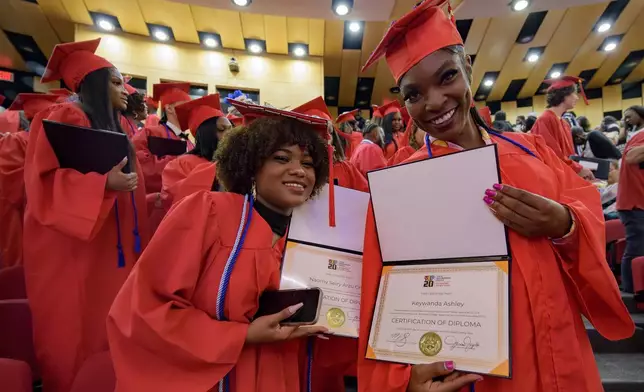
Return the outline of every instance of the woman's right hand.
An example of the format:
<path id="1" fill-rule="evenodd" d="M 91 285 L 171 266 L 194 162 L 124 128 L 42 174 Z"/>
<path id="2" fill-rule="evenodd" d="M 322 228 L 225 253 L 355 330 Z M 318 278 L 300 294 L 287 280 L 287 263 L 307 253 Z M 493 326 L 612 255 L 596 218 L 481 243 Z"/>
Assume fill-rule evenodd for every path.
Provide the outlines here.
<path id="1" fill-rule="evenodd" d="M 247 331 L 246 342 L 250 344 L 269 343 L 299 338 L 328 332 L 327 328 L 319 326 L 294 326 L 280 325 L 281 322 L 294 314 L 299 309 L 303 306 L 303 302 L 286 308 L 275 314 L 259 317 L 251 322 Z"/>
<path id="2" fill-rule="evenodd" d="M 412 365 L 410 380 L 406 392 L 456 392 L 466 385 L 483 380 L 482 376 L 474 374 L 462 374 L 454 371 L 455 366 L 453 361 L 448 361 L 444 362 L 437 362 L 429 364 L 419 365 Z M 444 376 L 443 381 L 434 381 L 434 378 Z"/>
<path id="3" fill-rule="evenodd" d="M 120 163 L 115 166 L 108 172 L 107 176 L 106 189 L 114 191 L 132 191 L 136 189 L 138 184 L 138 177 L 136 173 L 131 173 L 127 174 L 120 171 L 124 168 L 128 161 L 126 156 Z"/>

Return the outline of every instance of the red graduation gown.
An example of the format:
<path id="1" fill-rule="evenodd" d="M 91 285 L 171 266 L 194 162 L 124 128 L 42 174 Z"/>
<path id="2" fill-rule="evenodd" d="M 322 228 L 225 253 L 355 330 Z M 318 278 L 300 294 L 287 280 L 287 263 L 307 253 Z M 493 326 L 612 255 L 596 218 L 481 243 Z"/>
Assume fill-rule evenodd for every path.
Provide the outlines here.
<path id="1" fill-rule="evenodd" d="M 392 166 L 397 165 L 403 162 L 413 155 L 417 151 L 412 147 L 408 145 L 399 149 L 387 162 L 387 166 Z"/>
<path id="2" fill-rule="evenodd" d="M 162 173 L 167 163 L 176 158 L 175 156 L 166 156 L 159 158 L 151 154 L 148 148 L 148 137 L 151 136 L 181 140 L 172 130 L 168 131 L 164 125 L 160 124 L 153 127 L 146 127 L 137 133 L 133 139 L 133 143 L 135 147 L 137 157 L 141 165 L 146 187 L 146 193 L 160 192 L 162 187 Z"/>
<path id="3" fill-rule="evenodd" d="M 0 138 L 0 268 L 22 264 L 22 252 L 23 218 L 25 205 L 24 174 L 24 165 L 28 136 L 28 132 L 20 132 L 12 133 Z"/>
<path id="4" fill-rule="evenodd" d="M 149 128 L 159 125 L 160 118 L 155 114 L 149 114 L 146 118 L 144 125 L 144 127 Z"/>
<path id="5" fill-rule="evenodd" d="M 105 190 L 107 176 L 95 173 L 83 174 L 71 169 L 61 169 L 43 130 L 41 121 L 37 118 L 31 125 L 25 163 L 25 188 L 28 201 L 24 221 L 24 263 L 27 291 L 33 318 L 35 347 L 45 390 L 53 392 L 68 392 L 75 375 L 85 359 L 93 354 L 107 349 L 105 319 L 112 302 L 138 257 L 134 250 L 134 212 L 130 192 L 114 192 Z M 46 118 L 51 120 L 90 128 L 89 119 L 75 103 L 66 103 L 54 107 Z M 134 195 L 142 247 L 146 246 L 149 238 L 146 221 L 145 194 L 142 179 Z M 117 233 L 119 227 L 126 266 L 118 268 Z M 116 223 L 115 201 L 118 201 L 120 228 Z M 141 179 L 141 170 L 137 163 L 137 173 Z"/>
<path id="6" fill-rule="evenodd" d="M 120 125 L 123 131 L 127 134 L 131 141 L 134 137 L 138 132 L 138 128 L 134 121 L 130 119 L 123 115 L 120 115 Z"/>
<path id="7" fill-rule="evenodd" d="M 568 122 L 562 118 L 560 118 L 551 110 L 545 110 L 543 114 L 538 118 L 531 130 L 531 134 L 542 136 L 548 146 L 554 151 L 556 155 L 577 173 L 583 168 L 579 163 L 572 161 L 569 157 L 575 154 L 572 138 L 572 134 L 570 126 Z"/>
<path id="8" fill-rule="evenodd" d="M 242 211 L 243 196 L 225 192 L 199 192 L 186 198 L 172 208 L 114 302 L 107 323 L 111 354 L 118 380 L 117 392 L 166 391 L 199 392 L 212 390 L 225 374 L 231 373 L 231 392 L 299 392 L 298 340 L 276 343 L 251 345 L 245 343 L 248 326 L 258 307 L 258 298 L 264 290 L 276 290 L 279 286 L 282 240 L 273 246 L 271 229 L 258 213 L 254 211 L 250 226 L 232 271 L 224 308 L 227 321 L 216 321 L 216 304 L 221 276 L 234 244 Z"/>
<path id="9" fill-rule="evenodd" d="M 0 133 L 14 133 L 19 131 L 20 126 L 20 122 L 19 111 L 11 110 L 6 110 L 0 114 Z"/>
<path id="10" fill-rule="evenodd" d="M 334 162 L 334 176 L 338 181 L 338 185 L 347 188 L 353 189 L 364 192 L 369 192 L 368 184 L 366 179 L 354 165 L 347 161 Z"/>
<path id="11" fill-rule="evenodd" d="M 576 230 L 570 244 L 556 246 L 546 238 L 526 238 L 510 229 L 509 236 L 513 262 L 511 284 L 512 306 L 512 380 L 489 377 L 476 385 L 476 392 L 603 392 L 601 381 L 581 316 L 585 315 L 603 336 L 612 340 L 627 338 L 633 334 L 634 325 L 622 301 L 614 278 L 605 261 L 605 246 L 603 216 L 598 192 L 592 185 L 579 177 L 564 164 L 540 138 L 521 134 L 505 134 L 525 145 L 541 159 L 534 158 L 508 142 L 492 137 L 498 145 L 501 176 L 504 183 L 553 199 L 567 206 L 575 216 Z M 363 263 L 360 339 L 358 367 L 359 391 L 405 392 L 412 367 L 364 359 L 382 265 L 373 214 L 370 207 L 367 218 Z M 435 156 L 447 154 L 455 151 L 447 147 L 431 146 Z M 407 161 L 412 161 L 426 158 L 428 154 L 424 146 Z"/>
<path id="12" fill-rule="evenodd" d="M 356 167 L 366 178 L 368 171 L 386 167 L 387 163 L 382 150 L 379 146 L 368 141 L 363 141 L 354 152 L 349 162 Z"/>
<path id="13" fill-rule="evenodd" d="M 210 191 L 214 183 L 216 175 L 216 162 L 206 162 L 208 163 L 203 163 L 196 167 L 192 171 L 181 183 L 175 190 L 173 193 L 173 204 L 177 203 L 184 198 L 200 191 Z"/>

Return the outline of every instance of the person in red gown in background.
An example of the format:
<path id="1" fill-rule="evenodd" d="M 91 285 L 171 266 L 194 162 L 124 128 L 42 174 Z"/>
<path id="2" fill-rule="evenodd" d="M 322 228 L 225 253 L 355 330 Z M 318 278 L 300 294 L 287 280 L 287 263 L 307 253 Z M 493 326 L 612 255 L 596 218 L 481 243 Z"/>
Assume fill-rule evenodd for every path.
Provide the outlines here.
<path id="1" fill-rule="evenodd" d="M 363 135 L 364 139 L 354 152 L 350 161 L 360 172 L 363 176 L 367 177 L 367 172 L 373 170 L 382 168 L 387 166 L 387 161 L 385 158 L 382 147 L 384 135 L 381 127 L 373 123 L 368 123 L 363 131 Z"/>
<path id="2" fill-rule="evenodd" d="M 195 148 L 171 161 L 166 166 L 162 174 L 162 182 L 161 199 L 158 208 L 155 204 L 154 211 L 149 211 L 150 226 L 153 234 L 173 203 L 174 198 L 181 187 L 182 183 L 197 166 L 211 162 L 217 148 L 218 142 L 232 126 L 230 122 L 222 113 L 218 93 L 195 100 L 176 106 L 176 111 L 181 129 L 189 129 L 196 141 Z M 211 190 L 210 185 L 203 190 Z"/>
<path id="3" fill-rule="evenodd" d="M 453 19 L 447 17 L 442 8 L 447 0 L 423 2 L 393 24 L 366 64 L 365 68 L 384 56 L 395 79 L 414 122 L 437 141 L 426 145 L 409 158 L 410 162 L 494 143 L 498 149 L 500 171 L 503 184 L 491 184 L 489 189 L 481 189 L 481 199 L 507 227 L 513 265 L 511 288 L 512 303 L 511 324 L 512 380 L 488 377 L 476 384 L 476 392 L 601 392 L 603 388 L 581 315 L 585 316 L 603 336 L 611 340 L 625 339 L 633 334 L 634 325 L 622 301 L 614 278 L 605 260 L 604 225 L 599 194 L 593 186 L 579 177 L 553 153 L 540 137 L 517 133 L 499 134 L 489 129 L 471 105 L 472 97 L 470 86 L 472 67 Z M 418 367 L 370 360 L 359 357 L 358 368 L 359 391 L 430 391 L 434 382 Z M 382 265 L 373 212 L 368 209 L 363 260 L 359 353 L 366 353 Z M 422 215 L 418 219 L 433 219 Z"/>
<path id="4" fill-rule="evenodd" d="M 0 135 L 8 133 L 14 133 L 20 131 L 20 113 L 15 111 L 10 111 L 6 110 L 0 113 Z M 0 106 L 6 101 L 6 97 L 0 94 Z"/>
<path id="5" fill-rule="evenodd" d="M 348 188 L 368 192 L 368 185 L 365 178 L 357 169 L 357 168 L 346 159 L 342 146 L 341 137 L 334 127 L 331 131 L 334 150 L 333 163 L 333 176 L 334 184 Z M 324 100 L 321 96 L 310 101 L 291 110 L 294 112 L 323 118 L 332 123 L 333 120 Z M 358 134 L 356 131 L 352 134 Z"/>
<path id="6" fill-rule="evenodd" d="M 0 268 L 22 264 L 23 222 L 25 205 L 24 168 L 26 151 L 29 133 L 24 130 L 6 135 L 0 139 Z M 49 94 L 23 94 L 18 95 L 8 110 L 22 110 L 27 119 L 33 120 L 36 115 L 45 111 L 54 105 L 60 96 Z"/>
<path id="7" fill-rule="evenodd" d="M 136 134 L 148 115 L 147 108 L 144 95 L 142 94 L 136 89 L 126 82 L 130 79 L 131 78 L 126 78 L 125 88 L 128 94 L 128 102 L 126 110 L 121 113 L 120 121 L 122 129 L 127 133 L 129 138 L 133 139 Z"/>
<path id="8" fill-rule="evenodd" d="M 145 120 L 144 127 L 151 128 L 155 126 L 159 125 L 160 119 L 156 113 L 158 109 L 158 102 L 148 96 L 145 97 L 145 102 L 148 110 L 148 114 Z"/>
<path id="9" fill-rule="evenodd" d="M 67 102 L 48 109 L 46 117 L 36 116 L 30 130 L 25 163 L 25 184 L 27 203 L 24 222 L 24 238 L 23 251 L 26 286 L 33 320 L 35 349 L 42 376 L 44 390 L 52 392 L 69 392 L 76 373 L 87 357 L 108 349 L 105 321 L 110 305 L 149 239 L 145 218 L 145 194 L 139 166 L 134 158 L 131 163 L 132 174 L 125 174 L 121 170 L 127 162 L 127 157 L 106 174 L 90 173 L 84 174 L 72 169 L 61 168 L 44 131 L 41 119 L 122 133 L 118 119 L 118 111 L 125 109 L 127 99 L 122 77 L 116 68 L 106 60 L 93 54 L 101 41 L 96 40 L 56 45 L 45 70 L 42 83 L 61 79 L 79 95 L 80 102 Z"/>
<path id="10" fill-rule="evenodd" d="M 401 140 L 404 145 L 395 153 L 393 157 L 388 160 L 387 166 L 392 166 L 400 164 L 409 158 L 424 145 L 424 140 L 425 132 L 420 129 L 411 121 L 409 121 L 405 132 Z"/>
<path id="11" fill-rule="evenodd" d="M 48 93 L 51 94 L 57 95 L 59 96 L 58 103 L 62 103 L 67 101 L 76 94 L 73 93 L 73 92 L 65 88 L 58 88 L 56 89 L 50 89 Z"/>
<path id="12" fill-rule="evenodd" d="M 161 83 L 153 85 L 154 91 L 154 99 L 159 101 L 164 113 L 160 122 L 157 126 L 143 128 L 133 139 L 138 159 L 141 164 L 146 186 L 146 191 L 148 194 L 160 192 L 162 185 L 161 175 L 166 164 L 177 157 L 171 156 L 158 157 L 152 154 L 148 147 L 148 137 L 152 136 L 157 137 L 179 140 L 186 137 L 181 128 L 176 113 L 175 107 L 183 103 L 192 100 L 188 94 L 190 86 L 190 83 Z M 192 144 L 188 141 L 188 149 L 192 149 Z"/>
<path id="13" fill-rule="evenodd" d="M 280 326 L 280 321 L 294 313 L 302 304 L 292 306 L 279 313 L 252 319 L 258 309 L 258 300 L 264 291 L 279 289 L 280 267 L 285 235 L 292 209 L 303 204 L 327 183 L 329 170 L 327 144 L 318 134 L 328 132 L 325 124 L 320 129 L 292 118 L 264 117 L 231 131 L 217 151 L 217 177 L 228 192 L 198 192 L 182 200 L 172 208 L 113 304 L 107 321 L 111 353 L 116 371 L 118 392 L 163 391 L 298 392 L 302 371 L 298 364 L 299 349 L 304 337 L 326 332 L 324 327 L 306 327 Z"/>
<path id="14" fill-rule="evenodd" d="M 233 125 L 233 127 L 237 127 L 243 125 L 243 117 L 237 116 L 231 113 L 229 113 L 226 117 Z"/>
<path id="15" fill-rule="evenodd" d="M 477 110 L 480 116 L 485 123 L 488 127 L 492 127 L 492 122 L 491 109 L 486 106 Z"/>
<path id="16" fill-rule="evenodd" d="M 357 128 L 357 122 L 355 116 L 359 111 L 359 108 L 351 111 L 343 113 L 336 119 L 336 130 L 338 134 L 342 139 L 340 144 L 343 146 L 344 154 L 347 159 L 350 159 L 352 154 L 363 139 L 361 132 Z"/>
<path id="17" fill-rule="evenodd" d="M 393 157 L 393 156 L 402 145 L 401 144 L 404 131 L 404 125 L 402 121 L 401 107 L 398 101 L 392 101 L 385 104 L 378 109 L 383 114 L 383 118 L 381 126 L 384 132 L 384 155 L 387 160 Z"/>
<path id="18" fill-rule="evenodd" d="M 588 180 L 593 180 L 594 176 L 591 171 L 587 168 L 582 167 L 579 163 L 571 160 L 570 156 L 575 154 L 570 124 L 561 117 L 567 111 L 573 109 L 579 98 L 576 92 L 580 92 L 586 104 L 588 104 L 582 85 L 583 79 L 576 77 L 568 76 L 564 76 L 559 79 L 551 79 L 543 82 L 550 85 L 547 91 L 547 108 L 537 120 L 531 130 L 531 134 L 542 136 L 546 143 L 565 164 L 569 166 L 581 177 Z"/>

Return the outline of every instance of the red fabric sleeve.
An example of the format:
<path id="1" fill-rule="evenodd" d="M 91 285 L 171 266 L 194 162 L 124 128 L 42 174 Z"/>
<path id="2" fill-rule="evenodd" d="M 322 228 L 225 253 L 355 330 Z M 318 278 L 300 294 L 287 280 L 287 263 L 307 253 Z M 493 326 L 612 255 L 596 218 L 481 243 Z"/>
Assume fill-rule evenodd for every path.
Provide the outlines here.
<path id="1" fill-rule="evenodd" d="M 82 174 L 72 169 L 61 169 L 54 153 L 43 130 L 42 123 L 38 118 L 32 121 L 25 163 L 25 190 L 34 216 L 42 225 L 54 228 L 68 235 L 84 240 L 91 240 L 102 226 L 114 204 L 116 194 L 105 189 L 107 176 L 96 173 Z M 80 108 L 71 103 L 59 106 L 46 117 L 50 120 L 80 126 L 91 127 L 89 121 Z"/>
<path id="2" fill-rule="evenodd" d="M 536 121 L 531 131 L 531 134 L 543 137 L 546 145 L 552 149 L 556 156 L 560 158 L 564 163 L 572 168 L 575 173 L 579 173 L 583 167 L 579 163 L 572 161 L 569 157 L 573 152 L 571 147 L 569 152 L 569 147 L 563 138 L 566 137 L 572 138 L 568 129 L 568 135 L 564 134 L 566 130 L 561 127 L 560 119 L 557 118 L 555 114 L 548 110 L 547 110 Z"/>
<path id="3" fill-rule="evenodd" d="M 135 148 L 136 153 L 145 181 L 146 189 L 149 193 L 161 191 L 161 175 L 167 164 L 177 157 L 173 156 L 167 156 L 160 158 L 157 157 L 150 152 L 148 146 L 148 136 L 150 136 L 150 132 L 147 127 L 136 134 L 132 140 Z"/>
<path id="4" fill-rule="evenodd" d="M 571 172 L 540 137 L 534 139 L 537 151 L 544 161 L 558 176 L 560 187 L 559 202 L 569 208 L 575 219 L 576 240 L 561 249 L 557 246 L 553 245 L 562 261 L 562 267 L 568 279 L 569 287 L 576 297 L 583 313 L 586 317 L 604 337 L 613 340 L 623 339 L 631 336 L 634 331 L 634 324 L 623 302 L 613 274 L 606 261 L 605 252 L 605 228 L 599 192 L 593 185 Z"/>

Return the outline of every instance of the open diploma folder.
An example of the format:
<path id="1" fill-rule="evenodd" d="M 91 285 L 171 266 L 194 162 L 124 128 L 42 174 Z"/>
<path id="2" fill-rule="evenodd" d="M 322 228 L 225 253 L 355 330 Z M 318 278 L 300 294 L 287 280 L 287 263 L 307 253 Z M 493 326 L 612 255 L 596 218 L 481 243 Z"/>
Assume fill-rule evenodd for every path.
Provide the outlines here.
<path id="1" fill-rule="evenodd" d="M 500 181 L 496 145 L 482 147 L 370 172 L 368 178 L 383 264 L 377 299 L 373 315 L 366 358 L 411 364 L 419 364 L 453 360 L 458 370 L 511 377 L 509 312 L 510 262 L 506 228 L 492 213 L 483 201 L 484 191 Z"/>
<path id="2" fill-rule="evenodd" d="M 130 173 L 132 160 L 130 146 L 127 136 L 122 133 L 100 130 L 55 122 L 43 119 L 43 125 L 46 136 L 57 158 L 61 168 L 73 169 L 85 174 L 92 172 L 103 174 L 107 173 L 127 156 L 129 161 L 122 170 L 125 173 Z"/>
<path id="3" fill-rule="evenodd" d="M 336 227 L 329 227 L 328 222 L 329 211 L 328 186 L 326 186 L 319 195 L 293 211 L 287 238 L 281 277 L 280 289 L 297 289 L 311 287 L 320 287 L 323 293 L 323 300 L 317 325 L 325 326 L 336 335 L 351 337 L 357 337 L 359 328 L 361 277 L 365 219 L 369 200 L 369 194 L 337 186 L 335 188 L 335 203 Z"/>

